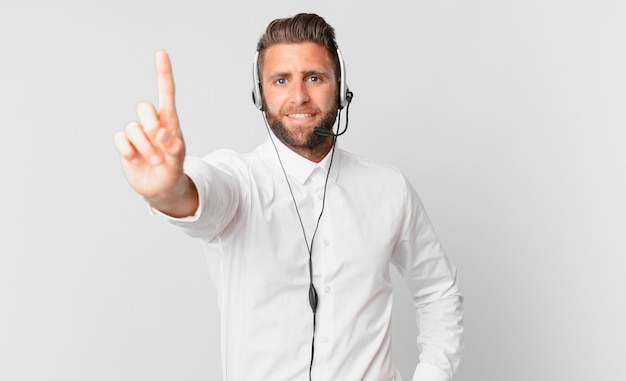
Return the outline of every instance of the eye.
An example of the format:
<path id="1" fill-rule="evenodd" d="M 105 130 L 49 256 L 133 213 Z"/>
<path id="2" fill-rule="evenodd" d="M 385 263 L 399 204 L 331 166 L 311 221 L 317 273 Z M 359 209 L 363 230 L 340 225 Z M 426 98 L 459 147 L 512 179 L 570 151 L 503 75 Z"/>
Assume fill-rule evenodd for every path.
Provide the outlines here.
<path id="1" fill-rule="evenodd" d="M 309 81 L 315 83 L 321 82 L 321 78 L 317 76 L 311 76 L 310 78 L 309 76 Z"/>
<path id="2" fill-rule="evenodd" d="M 287 83 L 287 80 L 284 78 L 280 78 L 276 80 L 275 83 L 279 85 L 283 85 Z"/>

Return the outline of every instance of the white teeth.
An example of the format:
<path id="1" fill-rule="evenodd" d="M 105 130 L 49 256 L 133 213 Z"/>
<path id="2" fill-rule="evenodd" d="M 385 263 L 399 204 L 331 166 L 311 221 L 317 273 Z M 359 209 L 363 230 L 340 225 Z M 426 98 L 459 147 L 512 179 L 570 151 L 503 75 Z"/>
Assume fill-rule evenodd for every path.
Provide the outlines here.
<path id="1" fill-rule="evenodd" d="M 291 118 L 298 119 L 306 119 L 312 117 L 312 114 L 289 114 L 290 119 Z"/>

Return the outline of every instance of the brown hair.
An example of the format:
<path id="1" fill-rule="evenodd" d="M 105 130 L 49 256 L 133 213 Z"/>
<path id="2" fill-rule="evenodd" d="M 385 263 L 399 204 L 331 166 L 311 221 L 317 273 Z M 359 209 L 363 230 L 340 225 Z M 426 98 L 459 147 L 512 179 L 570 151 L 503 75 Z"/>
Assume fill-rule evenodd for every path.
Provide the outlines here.
<path id="1" fill-rule="evenodd" d="M 336 77 L 339 78 L 340 72 L 339 59 L 337 53 L 337 47 L 334 28 L 325 21 L 322 17 L 315 14 L 301 13 L 289 18 L 276 19 L 269 24 L 265 32 L 258 41 L 257 48 L 259 54 L 258 63 L 260 72 L 264 61 L 264 53 L 266 49 L 275 44 L 286 43 L 292 43 L 313 42 L 325 47 L 334 63 Z"/>

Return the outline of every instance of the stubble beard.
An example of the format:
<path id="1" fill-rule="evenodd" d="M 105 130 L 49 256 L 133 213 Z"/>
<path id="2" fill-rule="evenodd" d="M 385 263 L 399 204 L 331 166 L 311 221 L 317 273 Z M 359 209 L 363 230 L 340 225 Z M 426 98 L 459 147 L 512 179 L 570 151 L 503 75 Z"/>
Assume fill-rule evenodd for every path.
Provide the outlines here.
<path id="1" fill-rule="evenodd" d="M 308 131 L 291 131 L 287 128 L 276 114 L 266 111 L 266 116 L 270 127 L 276 137 L 285 145 L 296 151 L 304 150 L 309 151 L 313 151 L 324 145 L 328 137 L 319 135 L 313 132 L 315 128 L 319 128 L 323 130 L 331 132 L 337 116 L 337 109 L 336 107 L 324 114 L 322 119 L 318 125 Z M 304 138 L 297 136 L 302 134 L 307 134 Z"/>

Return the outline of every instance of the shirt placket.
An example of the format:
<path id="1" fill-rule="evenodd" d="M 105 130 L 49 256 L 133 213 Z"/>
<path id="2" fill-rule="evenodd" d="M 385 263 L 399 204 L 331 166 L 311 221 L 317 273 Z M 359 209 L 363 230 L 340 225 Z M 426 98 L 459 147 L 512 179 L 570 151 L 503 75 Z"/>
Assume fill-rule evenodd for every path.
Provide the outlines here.
<path id="1" fill-rule="evenodd" d="M 314 283 L 319 300 L 316 316 L 315 350 L 314 368 L 319 380 L 327 379 L 326 373 L 330 370 L 327 365 L 332 359 L 331 355 L 334 342 L 333 322 L 334 306 L 334 293 L 332 280 L 328 277 L 330 261 L 332 257 L 333 244 L 330 233 L 330 221 L 327 208 L 322 217 L 314 242 L 313 255 Z M 326 180 L 326 173 L 319 168 L 311 175 L 313 193 L 318 217 L 324 201 L 324 184 Z M 326 209 L 328 206 L 328 189 L 326 196 Z"/>

